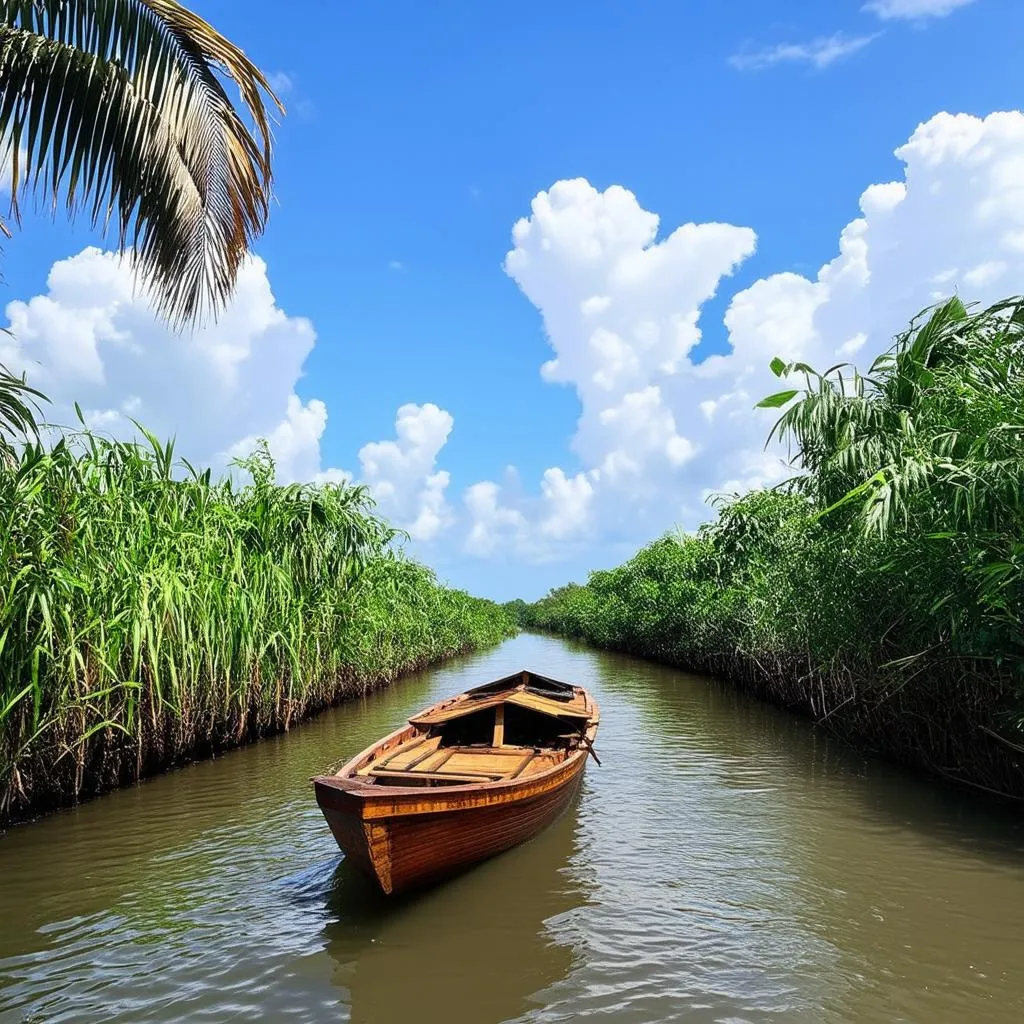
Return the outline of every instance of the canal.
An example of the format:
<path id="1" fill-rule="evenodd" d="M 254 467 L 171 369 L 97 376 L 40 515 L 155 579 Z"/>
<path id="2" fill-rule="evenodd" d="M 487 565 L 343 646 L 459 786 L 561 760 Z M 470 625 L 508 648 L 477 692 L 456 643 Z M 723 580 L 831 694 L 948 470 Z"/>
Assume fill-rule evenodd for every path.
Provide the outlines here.
<path id="1" fill-rule="evenodd" d="M 388 691 L 324 714 L 285 735 L 10 831 L 0 841 L 0 1022 L 285 1021 L 349 1020 L 363 1024 L 605 1021 L 612 1022 L 1016 1022 L 1024 1019 L 1024 831 L 1019 812 L 861 758 L 797 718 L 704 680 L 618 655 L 599 653 L 551 638 L 523 635 L 492 651 L 410 677 Z M 536 839 L 422 895 L 388 902 L 346 867 L 314 801 L 309 776 L 365 745 L 435 699 L 525 667 L 589 687 L 601 703 L 602 723 L 596 747 L 604 766 L 589 763 L 582 792 L 567 814 Z"/>

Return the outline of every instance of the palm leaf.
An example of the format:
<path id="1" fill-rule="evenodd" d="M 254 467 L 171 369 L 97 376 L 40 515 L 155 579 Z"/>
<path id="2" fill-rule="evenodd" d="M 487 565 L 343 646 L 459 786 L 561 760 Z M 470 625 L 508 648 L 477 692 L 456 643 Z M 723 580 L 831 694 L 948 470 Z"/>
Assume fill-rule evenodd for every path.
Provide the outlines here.
<path id="1" fill-rule="evenodd" d="M 17 377 L 0 363 L 0 463 L 11 460 L 14 456 L 14 448 L 11 441 L 11 435 L 33 440 L 38 438 L 38 432 L 34 399 L 46 400 L 44 395 L 28 385 L 23 377 Z"/>
<path id="2" fill-rule="evenodd" d="M 262 74 L 240 49 L 174 0 L 0 0 L 0 138 L 6 140 L 12 165 L 11 210 L 17 222 L 22 191 L 30 191 L 52 213 L 62 205 L 72 217 L 85 212 L 94 226 L 114 228 L 120 248 L 131 248 L 136 269 L 152 291 L 159 310 L 178 326 L 197 322 L 221 308 L 231 294 L 240 266 L 267 219 L 271 180 L 271 133 L 264 92 L 281 108 Z M 221 77 L 234 81 L 255 128 L 251 133 L 226 94 Z"/>

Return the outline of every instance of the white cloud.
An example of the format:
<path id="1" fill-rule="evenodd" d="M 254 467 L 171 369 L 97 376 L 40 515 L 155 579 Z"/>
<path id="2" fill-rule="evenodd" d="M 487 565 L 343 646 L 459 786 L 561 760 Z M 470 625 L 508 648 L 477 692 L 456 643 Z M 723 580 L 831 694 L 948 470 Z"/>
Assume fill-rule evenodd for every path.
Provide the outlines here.
<path id="1" fill-rule="evenodd" d="M 514 553 L 535 559 L 587 538 L 644 541 L 682 518 L 689 527 L 710 514 L 702 500 L 711 494 L 768 485 L 790 474 L 779 449 L 763 450 L 775 412 L 753 409 L 758 399 L 782 386 L 767 367 L 773 356 L 804 360 L 822 368 L 852 357 L 865 367 L 920 310 L 957 291 L 967 301 L 991 302 L 1014 291 L 1024 274 L 1024 112 L 976 116 L 941 113 L 920 126 L 895 153 L 905 166 L 902 180 L 871 185 L 860 196 L 861 215 L 841 230 L 837 255 L 812 278 L 786 272 L 762 278 L 733 296 L 724 318 L 730 349 L 696 364 L 692 358 L 701 307 L 733 268 L 755 248 L 752 230 L 726 225 L 689 225 L 656 242 L 658 219 L 618 186 L 599 193 L 583 180 L 560 182 L 534 199 L 531 217 L 516 224 L 506 268 L 541 314 L 554 357 L 541 368 L 545 380 L 572 384 L 582 405 L 573 447 L 581 465 L 577 471 L 553 467 L 542 476 L 537 497 L 523 497 L 489 482 L 467 494 L 466 506 L 474 522 L 467 549 L 478 554 Z"/>
<path id="2" fill-rule="evenodd" d="M 193 461 L 223 468 L 234 454 L 247 453 L 256 437 L 269 437 L 281 480 L 308 479 L 320 470 L 319 440 L 328 421 L 326 407 L 316 399 L 304 404 L 293 391 L 316 336 L 309 320 L 288 315 L 276 305 L 262 260 L 254 257 L 242 267 L 234 296 L 217 323 L 188 334 L 174 334 L 155 317 L 145 294 L 137 288 L 128 261 L 94 247 L 52 265 L 45 292 L 25 301 L 11 301 L 6 309 L 11 335 L 0 335 L 0 362 L 22 372 L 53 401 L 43 409 L 51 423 L 75 425 L 74 402 L 87 411 L 87 422 L 118 436 L 134 435 L 133 417 L 160 436 L 177 435 L 177 450 Z"/>
<path id="3" fill-rule="evenodd" d="M 838 255 L 812 279 L 786 273 L 762 279 L 733 297 L 725 318 L 732 350 L 728 355 L 709 359 L 703 368 L 709 384 L 721 379 L 723 393 L 746 392 L 743 407 L 733 405 L 735 419 L 724 424 L 716 418 L 715 442 L 728 465 L 754 459 L 766 430 L 766 415 L 747 412 L 753 401 L 781 386 L 766 370 L 771 356 L 804 360 L 822 368 L 853 357 L 863 368 L 891 345 L 893 337 L 922 309 L 956 292 L 967 301 L 990 302 L 1012 292 L 1024 274 L 1024 190 L 1020 170 L 1024 165 L 1024 113 L 995 113 L 986 118 L 941 113 L 920 126 L 895 155 L 905 163 L 904 180 L 867 187 L 860 198 L 861 215 L 841 231 Z M 712 477 L 705 486 L 721 489 Z"/>
<path id="4" fill-rule="evenodd" d="M 900 19 L 909 20 L 917 20 L 929 17 L 943 17 L 975 1 L 973 0 L 872 0 L 864 5 L 864 10 L 872 12 L 884 20 Z"/>
<path id="5" fill-rule="evenodd" d="M 472 555 L 484 557 L 491 556 L 501 547 L 516 549 L 521 547 L 526 537 L 527 523 L 525 515 L 518 509 L 503 504 L 500 489 L 497 483 L 490 481 L 483 481 L 467 488 L 464 495 L 464 503 L 470 519 L 470 527 L 464 546 L 465 551 Z"/>
<path id="6" fill-rule="evenodd" d="M 765 370 L 765 362 L 774 354 L 824 365 L 854 356 L 863 367 L 890 345 L 893 337 L 919 311 L 956 291 L 967 301 L 991 302 L 1011 292 L 1024 273 L 1024 188 L 1019 170 L 1024 166 L 1024 113 L 995 113 L 986 118 L 942 113 L 922 124 L 895 154 L 905 163 L 905 180 L 867 187 L 860 199 L 862 215 L 841 232 L 839 255 L 810 280 L 790 273 L 770 276 L 734 297 L 726 317 L 734 352 L 717 361 L 723 374 L 748 373 L 754 397 L 777 385 Z M 733 443 L 742 451 L 742 439 L 737 433 Z"/>
<path id="7" fill-rule="evenodd" d="M 678 373 L 701 336 L 697 323 L 700 305 L 714 294 L 721 280 L 754 250 L 755 236 L 751 230 L 717 223 L 683 225 L 662 240 L 657 240 L 659 217 L 642 209 L 633 194 L 616 185 L 600 193 L 584 180 L 562 181 L 533 199 L 531 218 L 520 220 L 512 231 L 516 246 L 506 257 L 506 270 L 541 313 L 556 357 L 542 367 L 544 380 L 573 384 L 583 406 L 573 448 L 588 467 L 599 468 L 608 459 L 619 468 L 679 465 L 688 440 L 678 434 L 672 413 L 664 407 L 656 379 Z"/>
<path id="8" fill-rule="evenodd" d="M 784 63 L 801 63 L 808 64 L 820 70 L 840 59 L 853 54 L 864 48 L 877 38 L 877 34 L 854 36 L 847 36 L 840 32 L 826 37 L 820 37 L 805 43 L 785 43 L 756 50 L 738 53 L 729 58 L 729 64 L 740 70 L 760 70 Z"/>
<path id="9" fill-rule="evenodd" d="M 321 400 L 313 399 L 305 404 L 293 393 L 288 395 L 285 418 L 263 436 L 278 466 L 278 476 L 285 480 L 337 482 L 350 475 L 337 470 L 321 471 L 319 443 L 327 424 L 327 408 Z M 259 435 L 249 435 L 233 445 L 226 454 L 213 457 L 215 464 L 245 456 L 254 451 Z"/>
<path id="10" fill-rule="evenodd" d="M 388 264 L 388 269 L 396 272 L 404 270 L 404 264 L 400 261 L 396 259 L 391 259 Z"/>
<path id="11" fill-rule="evenodd" d="M 406 404 L 399 408 L 396 420 L 396 440 L 380 441 L 367 444 L 360 450 L 361 478 L 370 488 L 382 513 L 410 534 L 413 540 L 429 541 L 451 523 L 453 516 L 445 497 L 450 474 L 436 468 L 437 455 L 447 441 L 454 422 L 451 414 L 431 403 L 422 405 Z"/>
<path id="12" fill-rule="evenodd" d="M 276 93 L 279 97 L 283 97 L 293 90 L 294 84 L 292 77 L 284 71 L 275 71 L 267 74 L 267 80 L 272 91 Z"/>
<path id="13" fill-rule="evenodd" d="M 818 37 L 806 42 L 787 42 L 754 49 L 744 49 L 729 58 L 729 63 L 741 72 L 762 70 L 782 64 L 806 64 L 820 70 L 865 48 L 878 38 L 880 33 L 852 35 L 837 31 L 831 35 Z M 884 21 L 898 20 L 921 21 L 926 19 L 943 17 L 975 1 L 973 0 L 871 0 L 861 8 Z"/>
<path id="14" fill-rule="evenodd" d="M 572 445 L 585 468 L 575 473 L 553 466 L 544 474 L 538 498 L 517 499 L 492 484 L 467 496 L 467 506 L 481 529 L 469 531 L 467 549 L 477 554 L 511 549 L 534 558 L 550 558 L 553 543 L 581 538 L 601 526 L 634 528 L 636 512 L 658 492 L 657 481 L 677 480 L 700 446 L 678 426 L 676 411 L 667 405 L 659 382 L 688 371 L 688 354 L 702 337 L 696 323 L 701 305 L 714 294 L 722 279 L 755 249 L 752 230 L 714 223 L 684 225 L 659 241 L 659 217 L 642 209 L 633 194 L 616 185 L 600 193 L 583 179 L 559 182 L 533 199 L 531 216 L 518 221 L 513 230 L 514 249 L 506 255 L 506 270 L 541 313 L 555 356 L 541 368 L 544 380 L 573 385 L 583 406 Z M 503 545 L 490 542 L 498 525 L 505 528 Z"/>
<path id="15" fill-rule="evenodd" d="M 555 539 L 560 539 L 577 533 L 588 524 L 590 517 L 590 508 L 594 493 L 593 484 L 586 474 L 580 472 L 570 479 L 560 468 L 552 468 L 545 471 L 541 484 L 542 493 L 549 509 L 539 527 L 545 536 Z"/>

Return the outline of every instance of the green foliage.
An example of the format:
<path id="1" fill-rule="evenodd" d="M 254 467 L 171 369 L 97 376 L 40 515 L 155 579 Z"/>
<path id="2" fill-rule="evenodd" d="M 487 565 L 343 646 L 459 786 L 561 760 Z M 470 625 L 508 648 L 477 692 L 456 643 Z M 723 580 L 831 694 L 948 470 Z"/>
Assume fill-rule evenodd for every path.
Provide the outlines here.
<path id="1" fill-rule="evenodd" d="M 529 607 L 526 624 L 698 669 L 759 682 L 828 719 L 844 702 L 859 707 L 897 699 L 921 719 L 925 733 L 944 715 L 993 736 L 992 726 L 1013 732 L 1021 728 L 1024 680 L 1024 307 L 1015 299 L 973 314 L 954 298 L 915 320 L 865 375 L 841 365 L 820 373 L 803 364 L 771 363 L 776 376 L 802 375 L 805 387 L 771 396 L 759 405 L 786 408 L 772 433 L 791 443 L 799 475 L 779 488 L 720 501 L 717 519 L 692 537 L 663 538 L 614 571 L 592 573 L 587 585 L 561 588 Z M 927 739 L 949 761 L 946 737 Z"/>
<path id="2" fill-rule="evenodd" d="M 0 816 L 62 802 L 133 779 L 196 753 L 213 751 L 286 727 L 302 715 L 454 653 L 494 643 L 516 631 L 515 622 L 498 606 L 440 586 L 430 570 L 395 553 L 390 544 L 395 531 L 373 513 L 370 497 L 361 486 L 275 485 L 273 465 L 265 445 L 241 463 L 253 481 L 243 487 L 175 462 L 173 447 L 147 434 L 147 445 L 107 440 L 86 431 L 62 437 L 50 449 L 33 442 L 0 468 Z"/>
<path id="3" fill-rule="evenodd" d="M 844 381 L 839 374 L 825 374 L 781 419 L 776 429 L 795 444 L 805 471 L 804 491 L 815 496 L 831 529 L 859 531 L 852 544 L 876 542 L 882 560 L 875 575 L 900 586 L 906 634 L 919 649 L 986 658 L 1024 674 L 1022 540 L 1024 536 L 1024 308 L 1016 298 L 971 315 L 958 299 L 951 299 L 899 337 L 893 350 L 876 361 L 867 377 Z"/>
<path id="4" fill-rule="evenodd" d="M 518 626 L 522 626 L 526 625 L 527 621 L 529 605 L 522 599 L 516 599 L 502 605 L 503 609 Z"/>
<path id="5" fill-rule="evenodd" d="M 0 462 L 7 462 L 16 458 L 15 442 L 30 439 L 38 439 L 38 432 L 36 423 L 34 399 L 43 399 L 42 394 L 29 386 L 23 377 L 17 377 L 0 364 Z"/>

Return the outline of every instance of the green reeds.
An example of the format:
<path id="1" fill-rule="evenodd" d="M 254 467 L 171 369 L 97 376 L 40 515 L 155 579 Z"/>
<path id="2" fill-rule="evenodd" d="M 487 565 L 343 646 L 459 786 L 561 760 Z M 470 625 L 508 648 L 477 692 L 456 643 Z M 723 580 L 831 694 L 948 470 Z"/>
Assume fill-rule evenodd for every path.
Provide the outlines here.
<path id="1" fill-rule="evenodd" d="M 86 432 L 63 437 L 49 448 L 31 442 L 0 467 L 0 821 L 76 800 L 182 761 L 278 731 L 313 711 L 392 679 L 399 673 L 513 634 L 516 625 L 497 605 L 439 586 L 431 571 L 393 551 L 394 531 L 375 514 L 367 490 L 350 485 L 277 486 L 265 446 L 241 464 L 252 479 L 245 487 L 175 463 L 173 447 L 147 434 L 147 445 L 109 440 Z"/>

